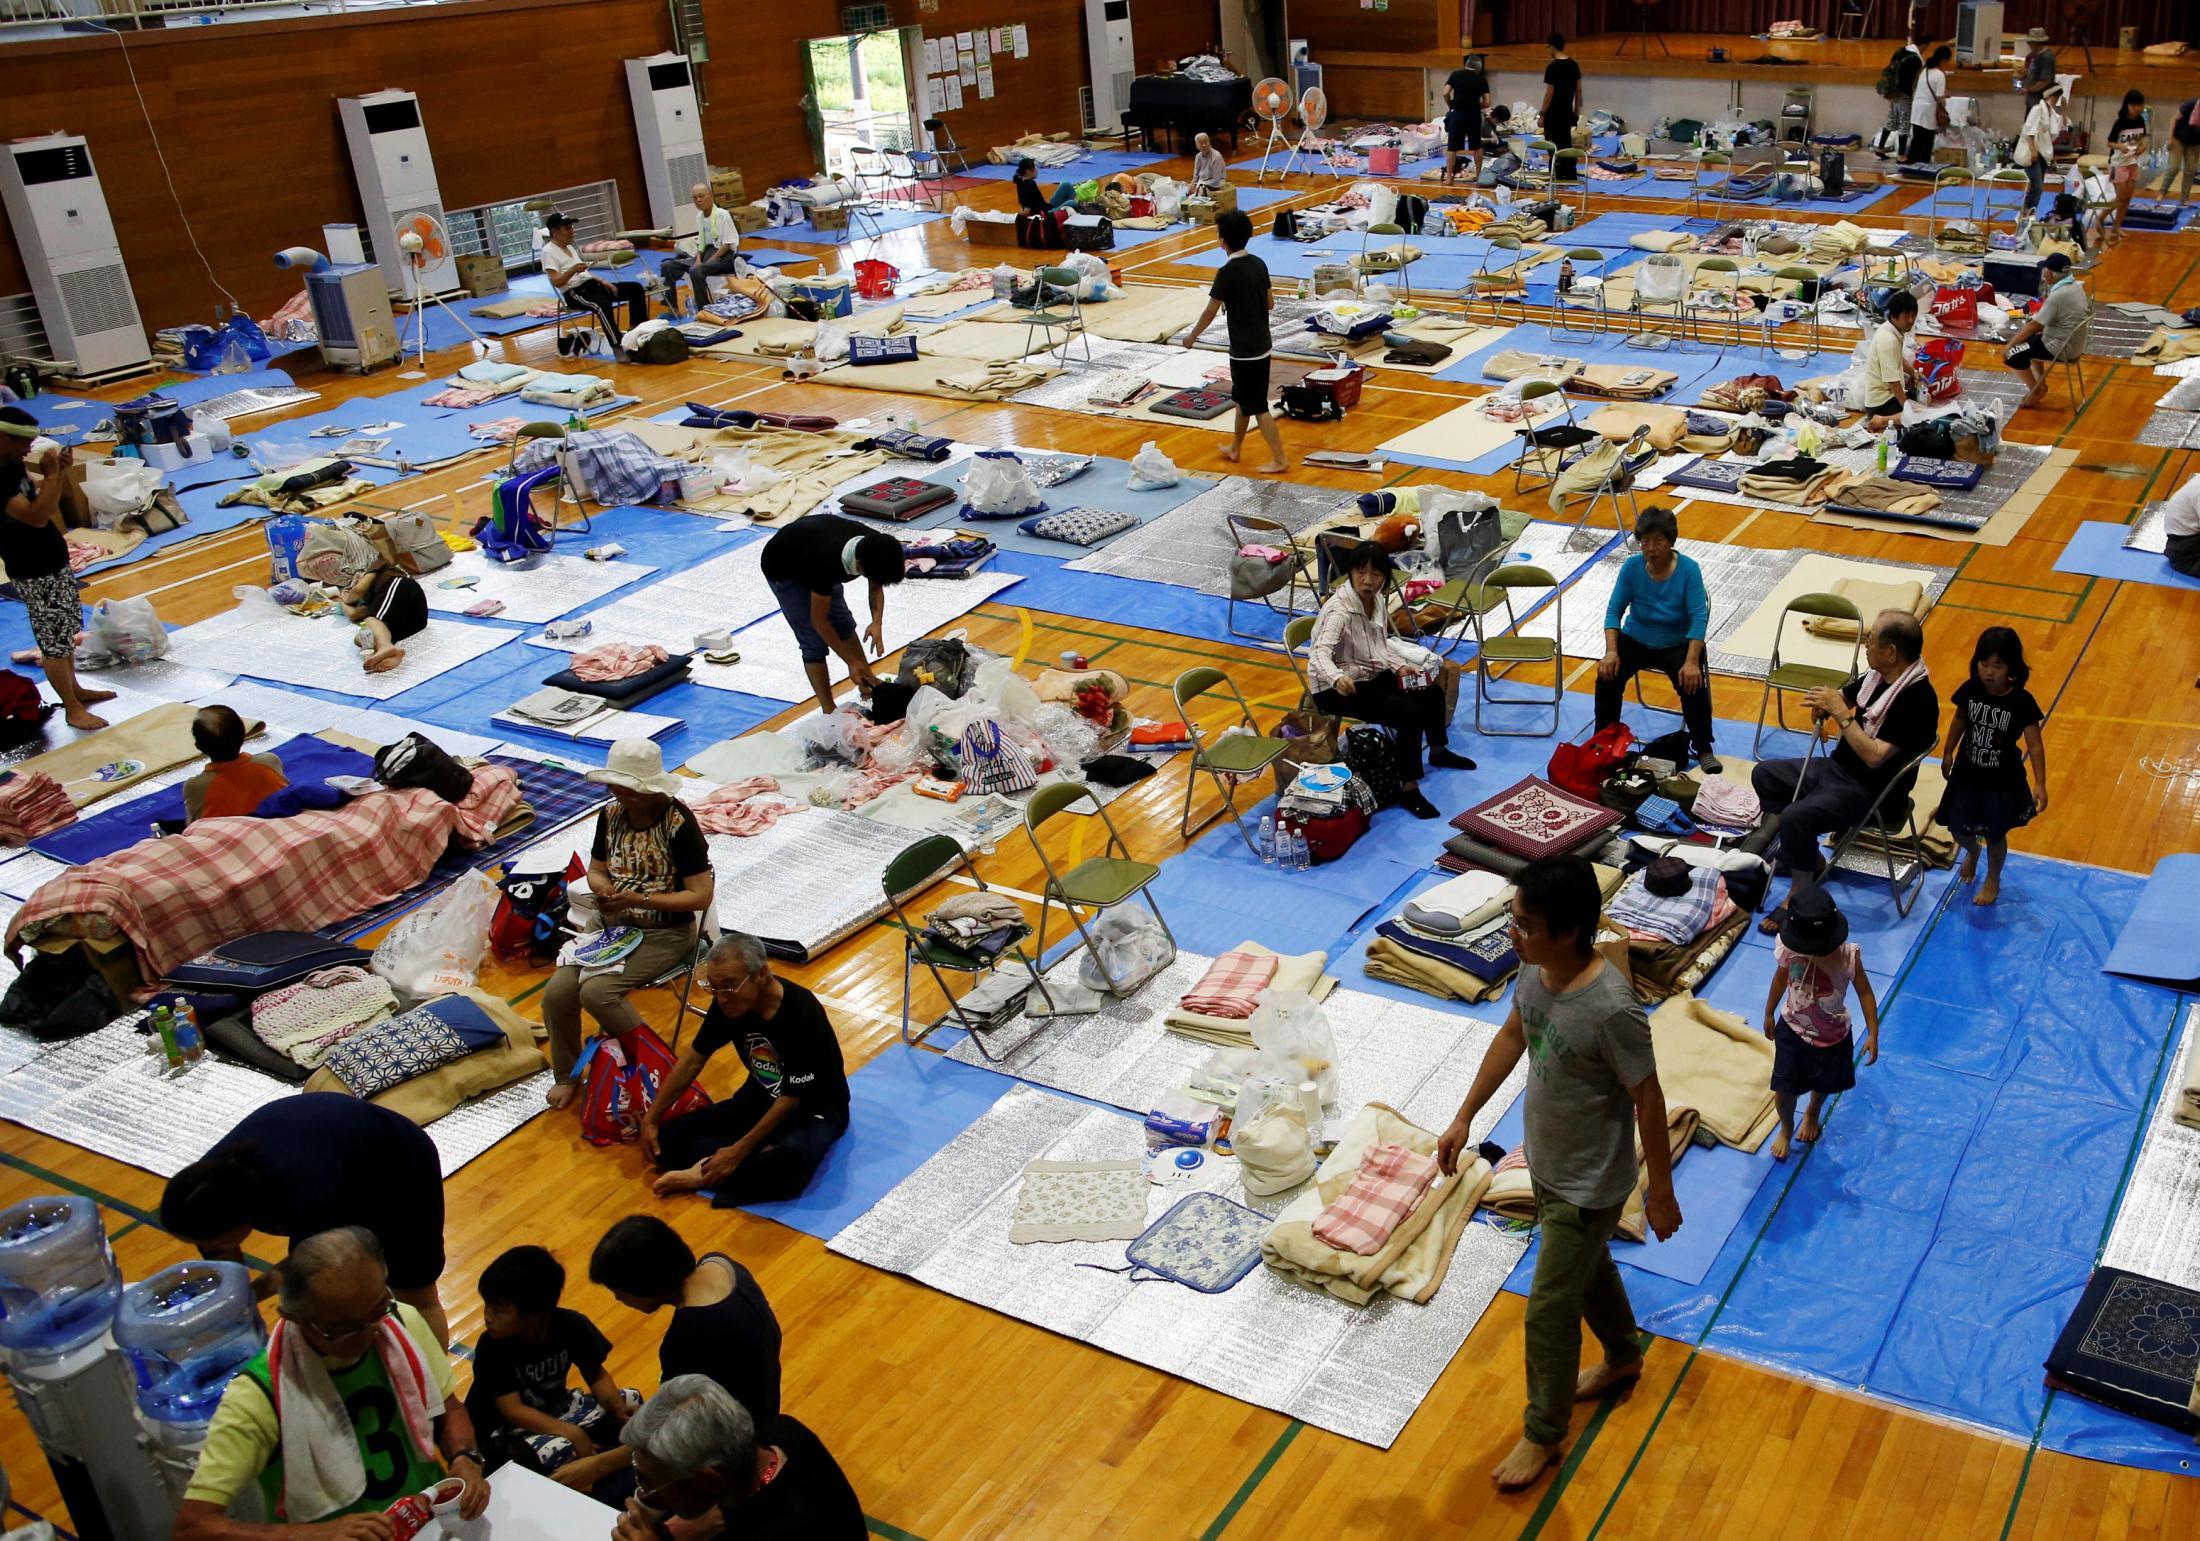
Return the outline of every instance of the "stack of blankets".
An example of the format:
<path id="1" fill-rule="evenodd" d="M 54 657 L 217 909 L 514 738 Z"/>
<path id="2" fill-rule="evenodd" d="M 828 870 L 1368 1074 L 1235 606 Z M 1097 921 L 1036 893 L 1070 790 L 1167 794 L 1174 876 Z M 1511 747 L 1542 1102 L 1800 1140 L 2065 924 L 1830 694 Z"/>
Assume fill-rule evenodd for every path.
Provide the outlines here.
<path id="1" fill-rule="evenodd" d="M 20 846 L 76 821 L 76 805 L 61 784 L 41 770 L 28 773 L 10 772 L 0 782 L 0 846 Z"/>
<path id="2" fill-rule="evenodd" d="M 1808 253 L 1811 260 L 1818 263 L 1835 264 L 1846 261 L 1867 248 L 1870 239 L 1861 228 L 1846 220 L 1829 225 L 1816 226 L 1811 229 Z"/>
<path id="3" fill-rule="evenodd" d="M 1319 1002 L 1333 992 L 1339 982 L 1325 973 L 1327 955 L 1318 951 L 1300 955 L 1282 955 L 1249 940 L 1225 952 L 1205 979 L 1164 1016 L 1164 1026 L 1170 1033 L 1227 1048 L 1251 1048 L 1250 1009 L 1229 1016 L 1204 1009 L 1220 999 L 1236 996 L 1248 976 L 1242 972 L 1248 960 L 1274 960 L 1272 966 L 1251 993 L 1264 991 L 1303 994 Z M 1217 975 L 1225 960 L 1235 960 L 1226 974 Z"/>
<path id="4" fill-rule="evenodd" d="M 1565 382 L 1568 393 L 1616 400 L 1645 401 L 1665 396 L 1677 383 L 1679 377 L 1672 371 L 1640 365 L 1588 364 Z"/>
<path id="5" fill-rule="evenodd" d="M 1482 227 L 1479 233 L 1486 238 L 1508 235 L 1516 236 L 1524 243 L 1541 242 L 1549 232 L 1549 227 L 1544 220 L 1524 212 L 1516 212 L 1502 219 L 1494 219 Z"/>
<path id="6" fill-rule="evenodd" d="M 1848 475 L 1809 456 L 1797 455 L 1761 463 L 1743 474 L 1737 490 L 1745 496 L 1783 504 L 1807 506 L 1827 503 Z"/>
<path id="7" fill-rule="evenodd" d="M 1986 235 L 1978 223 L 1968 220 L 1957 220 L 1941 227 L 1935 241 L 1936 248 L 1941 252 L 1962 255 L 1983 255 L 1987 248 Z"/>
<path id="8" fill-rule="evenodd" d="M 1626 932 L 1631 980 L 1637 996 L 1648 1001 L 1662 1000 L 1680 990 L 1698 988 L 1738 941 L 1748 920 L 1747 913 L 1730 898 L 1724 879 L 1716 868 L 1689 866 L 1687 891 L 1667 898 L 1651 893 L 1646 883 L 1647 868 L 1628 877 L 1606 906 L 1606 922 Z"/>
<path id="9" fill-rule="evenodd" d="M 1511 883 L 1492 871 L 1475 871 L 1458 876 L 1407 901 L 1398 915 L 1379 923 L 1368 950 L 1365 968 L 1369 976 L 1445 998 L 1472 1002 L 1494 998 L 1520 966 L 1508 930 Z"/>

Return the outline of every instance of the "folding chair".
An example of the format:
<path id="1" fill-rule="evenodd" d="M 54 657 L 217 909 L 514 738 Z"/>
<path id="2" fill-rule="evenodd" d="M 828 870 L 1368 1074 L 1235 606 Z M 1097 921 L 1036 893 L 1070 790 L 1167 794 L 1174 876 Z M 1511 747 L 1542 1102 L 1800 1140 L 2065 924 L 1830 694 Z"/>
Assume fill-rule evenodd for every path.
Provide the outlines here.
<path id="1" fill-rule="evenodd" d="M 952 172 L 958 175 L 967 173 L 969 166 L 966 153 L 955 141 L 951 127 L 941 118 L 931 117 L 923 120 L 921 126 L 931 146 L 930 154 L 942 172 Z"/>
<path id="2" fill-rule="evenodd" d="M 1786 731 L 1803 731 L 1784 722 L 1784 697 L 1824 687 L 1841 687 L 1858 672 L 1864 621 L 1854 603 L 1844 597 L 1828 593 L 1805 593 L 1794 597 L 1785 605 L 1776 625 L 1774 643 L 1751 749 L 1754 758 L 1761 747 L 1767 704 L 1772 705 L 1777 726 Z M 1849 668 L 1843 672 L 1819 666 L 1784 662 L 1781 650 L 1790 616 L 1846 620 L 1857 628 Z"/>
<path id="3" fill-rule="evenodd" d="M 1969 178 L 1969 173 L 1963 166 L 1943 166 L 1935 173 L 1929 211 L 1929 245 L 1937 250 L 1940 231 L 1943 225 L 1948 222 L 1947 210 L 1958 205 L 1944 194 L 1954 194 Z"/>
<path id="4" fill-rule="evenodd" d="M 1731 157 L 1728 153 L 1713 149 L 1703 149 L 1696 156 L 1698 174 L 1690 198 L 1690 217 L 1716 217 L 1719 195 L 1731 180 Z M 1704 206 L 1707 201 L 1712 205 L 1710 216 L 1704 215 Z M 1706 173 L 1714 173 L 1714 180 L 1707 185 L 1704 179 Z"/>
<path id="5" fill-rule="evenodd" d="M 1234 513 L 1223 516 L 1233 560 L 1238 551 L 1249 545 L 1272 545 L 1286 553 L 1284 562 L 1275 564 L 1269 576 L 1283 579 L 1264 590 L 1240 593 L 1234 565 L 1226 605 L 1226 627 L 1233 636 L 1253 640 L 1267 641 L 1266 633 L 1243 631 L 1235 626 L 1235 605 L 1241 600 L 1258 602 L 1271 612 L 1289 619 L 1299 613 L 1298 595 L 1302 584 L 1307 584 L 1307 555 L 1287 525 L 1264 516 Z M 1273 599 L 1278 592 L 1284 594 L 1284 605 L 1279 609 Z"/>
<path id="6" fill-rule="evenodd" d="M 1188 842 L 1195 829 L 1203 828 L 1222 813 L 1230 814 L 1249 850 L 1258 854 L 1258 847 L 1235 806 L 1236 779 L 1251 778 L 1268 769 L 1289 746 L 1287 741 L 1259 733 L 1257 723 L 1240 690 L 1223 670 L 1202 666 L 1181 673 L 1171 688 L 1178 718 L 1185 723 L 1193 744 L 1191 766 L 1186 778 L 1186 795 L 1179 826 L 1180 837 Z M 1212 737 L 1200 727 L 1191 709 L 1195 701 L 1220 687 L 1225 689 L 1238 714 L 1236 724 L 1253 730 L 1245 733 L 1227 732 Z M 1223 807 L 1194 825 L 1189 820 L 1198 774 L 1207 773 L 1223 796 Z"/>
<path id="7" fill-rule="evenodd" d="M 1884 861 L 1886 877 L 1900 917 L 1909 914 L 1923 889 L 1928 866 L 1915 813 L 1915 776 L 1922 761 L 1938 751 L 1935 743 L 1907 759 L 1900 770 L 1881 789 L 1856 825 L 1838 835 L 1828 859 L 1828 878 L 1865 833 L 1874 836 Z M 1906 882 L 1897 855 L 1905 858 L 1910 872 Z M 1848 869 L 1863 872 L 1861 852 L 1858 863 Z"/>
<path id="8" fill-rule="evenodd" d="M 1564 403 L 1564 411 L 1558 418 L 1539 424 L 1514 429 L 1521 442 L 1521 453 L 1514 463 L 1514 493 L 1521 493 L 1553 483 L 1567 456 L 1598 440 L 1599 434 L 1581 425 L 1575 417 L 1573 401 L 1556 381 L 1534 379 L 1523 382 L 1519 398 L 1529 405 L 1555 395 Z"/>
<path id="9" fill-rule="evenodd" d="M 668 988 L 676 978 L 680 983 L 679 996 L 669 1045 L 676 1054 L 689 1016 L 699 1020 L 707 1016 L 708 1007 L 692 1004 L 692 991 L 695 978 L 711 948 L 719 938 L 720 933 L 714 912 L 709 909 L 697 912 L 695 929 L 688 957 L 636 986 L 636 990 Z"/>
<path id="10" fill-rule="evenodd" d="M 1334 728 L 1341 725 L 1341 718 L 1320 712 L 1314 705 L 1308 670 L 1308 650 L 1312 634 L 1318 621 L 1318 615 L 1296 617 L 1286 624 L 1282 639 L 1284 656 L 1294 675 L 1300 694 L 1300 709 L 1311 717 L 1327 717 Z"/>
<path id="11" fill-rule="evenodd" d="M 1761 357 L 1799 360 L 1813 356 L 1820 348 L 1822 340 L 1822 326 L 1820 313 L 1814 301 L 1810 306 L 1807 323 L 1786 323 L 1808 325 L 1809 349 L 1782 349 L 1775 344 L 1775 334 L 1780 324 L 1773 320 L 1773 312 L 1768 308 L 1762 320 Z M 1774 277 L 1784 283 L 1817 283 L 1820 277 L 1810 267 L 1791 266 L 1777 270 Z"/>
<path id="12" fill-rule="evenodd" d="M 1556 199 L 1555 182 L 1556 157 L 1559 147 L 1552 141 L 1539 137 L 1525 142 L 1521 166 L 1514 174 L 1517 191 L 1531 192 L 1546 200 Z"/>
<path id="13" fill-rule="evenodd" d="M 1523 255 L 1523 244 L 1518 236 L 1508 233 L 1489 237 L 1472 284 L 1474 298 L 1488 300 L 1494 321 L 1501 306 L 1509 302 L 1518 307 L 1521 323 L 1528 320 L 1525 286 L 1519 265 Z M 1493 271 L 1492 260 L 1500 253 L 1505 253 L 1504 263 Z M 1495 277 L 1495 283 L 1485 282 Z"/>
<path id="14" fill-rule="evenodd" d="M 2018 200 L 2007 212 L 2012 232 L 2020 228 L 2026 216 L 2024 197 L 2029 191 L 2029 179 L 2022 169 L 2011 166 L 2004 166 L 1975 179 L 1973 187 L 1973 216 L 1990 230 L 1997 216 L 1992 200 L 1992 190 L 1998 187 L 2016 189 L 2019 195 Z"/>
<path id="15" fill-rule="evenodd" d="M 1363 281 L 1395 278 L 1405 299 L 1411 300 L 1410 266 L 1412 262 L 1403 226 L 1394 222 L 1382 222 L 1369 225 L 1364 231 L 1359 261 L 1356 265 Z M 1395 267 L 1377 269 L 1369 267 L 1366 260 L 1370 241 L 1374 236 L 1397 237 L 1390 247 L 1395 256 Z"/>
<path id="16" fill-rule="evenodd" d="M 1603 293 L 1602 274 L 1595 272 L 1584 273 L 1584 269 L 1598 269 L 1607 261 L 1605 254 L 1595 248 L 1567 249 L 1562 259 L 1572 264 L 1577 284 L 1584 275 L 1598 279 L 1595 289 L 1586 292 L 1554 290 L 1552 313 L 1545 323 L 1551 335 L 1599 335 L 1610 331 L 1609 309 Z M 1596 324 L 1593 328 L 1585 326 L 1578 329 L 1562 324 L 1568 311 L 1581 311 L 1594 315 Z"/>
<path id="17" fill-rule="evenodd" d="M 1842 0 L 1836 22 L 1835 35 L 1837 39 L 1851 38 L 1858 39 L 1874 35 L 1878 0 Z"/>
<path id="18" fill-rule="evenodd" d="M 1731 329 L 1731 339 L 1722 347 L 1739 347 L 1742 343 L 1740 268 L 1735 259 L 1716 256 L 1703 259 L 1698 265 L 1684 309 L 1684 331 L 1693 330 L 1695 342 L 1705 341 L 1703 319 L 1707 316 L 1724 321 Z"/>
<path id="19" fill-rule="evenodd" d="M 963 973 L 974 983 L 978 976 L 992 974 L 1010 956 L 1023 965 L 1049 1011 L 1054 1006 L 1045 983 L 1022 944 L 1033 934 L 1029 923 L 1019 922 L 1008 940 L 989 951 L 971 953 L 930 940 L 904 908 L 908 901 L 959 867 L 981 893 L 988 890 L 964 847 L 950 835 L 928 835 L 896 854 L 882 878 L 885 899 L 895 921 L 905 934 L 903 981 L 902 1039 L 912 1046 L 923 1044 L 929 1034 L 952 1018 L 989 1062 L 997 1058 L 986 1045 L 984 1033 L 963 1013 L 960 1001 L 946 975 Z M 947 1015 L 920 1030 L 912 1031 L 913 964 L 923 963 L 947 1002 Z"/>
<path id="20" fill-rule="evenodd" d="M 553 541 L 561 531 L 582 535 L 593 534 L 589 488 L 571 458 L 568 450 L 561 442 L 554 452 L 557 475 L 527 489 L 531 502 L 533 493 L 547 485 L 554 500 L 545 526 Z M 505 474 L 507 478 L 517 475 L 516 462 L 523 447 L 534 441 L 548 439 L 563 441 L 567 436 L 566 428 L 557 422 L 529 422 L 517 430 L 511 443 Z M 564 519 L 569 508 L 575 521 L 568 525 Z"/>
<path id="21" fill-rule="evenodd" d="M 2076 412 L 2084 400 L 2087 389 L 2081 361 L 2090 337 L 2091 315 L 2079 326 L 2068 341 L 2063 355 L 2050 358 L 2049 373 L 2062 370 L 2071 382 L 2071 411 Z"/>
<path id="22" fill-rule="evenodd" d="M 1025 344 L 1027 357 L 1032 351 L 1031 340 L 1035 332 L 1044 337 L 1043 350 L 1056 355 L 1066 366 L 1068 358 L 1068 344 L 1073 336 L 1082 340 L 1085 362 L 1091 362 L 1090 341 L 1083 322 L 1080 294 L 1084 276 L 1072 268 L 1045 265 L 1035 272 L 1035 281 L 1039 287 L 1039 301 L 1028 314 Z M 1047 299 L 1048 288 L 1064 289 L 1068 297 L 1066 301 Z M 1058 346 L 1053 339 L 1058 330 L 1062 335 Z"/>
<path id="23" fill-rule="evenodd" d="M 1026 802 L 1026 834 L 1043 869 L 1042 903 L 1034 951 L 1041 960 L 1046 956 L 1046 937 L 1051 908 L 1059 900 L 1088 952 L 1113 987 L 1119 983 L 1098 953 L 1079 909 L 1104 911 L 1141 896 L 1174 948 L 1176 939 L 1149 888 L 1161 870 L 1156 864 L 1134 860 L 1104 807 L 1085 784 L 1074 782 L 1059 782 L 1037 788 Z M 1045 825 L 1079 800 L 1087 801 L 1107 833 L 1102 852 L 1084 859 L 1066 871 L 1057 871 L 1040 835 Z"/>
<path id="24" fill-rule="evenodd" d="M 1590 488 L 1575 487 L 1561 495 L 1554 480 L 1549 500 L 1553 515 L 1562 519 L 1564 503 L 1572 498 L 1581 498 L 1581 512 L 1567 543 L 1571 550 L 1573 536 L 1588 528 L 1599 501 L 1610 501 L 1616 530 L 1625 533 L 1640 515 L 1634 492 L 1633 478 L 1657 457 L 1648 441 L 1647 428 L 1641 428 L 1629 442 L 1619 447 L 1616 456 L 1602 480 Z M 1592 444 L 1583 454 L 1594 454 L 1598 447 Z M 1620 510 L 1623 498 L 1627 507 L 1624 519 Z"/>
<path id="25" fill-rule="evenodd" d="M 849 175 L 855 182 L 859 196 L 857 201 L 878 209 L 884 205 L 883 192 L 893 184 L 894 178 L 890 163 L 885 155 L 867 144 L 856 142 L 848 146 L 845 153 Z"/>
<path id="26" fill-rule="evenodd" d="M 943 179 L 935 177 L 928 180 L 926 171 L 919 165 L 920 159 L 936 167 L 936 160 L 929 152 L 888 148 L 883 153 L 897 197 L 896 202 L 903 207 L 942 210 L 948 194 Z"/>
<path id="27" fill-rule="evenodd" d="M 1577 204 L 1580 220 L 1586 220 L 1589 214 L 1590 182 L 1580 174 L 1580 166 L 1585 157 L 1584 151 L 1569 147 L 1554 151 L 1551 171 L 1546 183 L 1547 195 L 1552 201 L 1564 202 L 1570 194 Z M 1556 172 L 1563 167 L 1570 168 L 1573 174 L 1570 178 L 1559 178 Z"/>
<path id="28" fill-rule="evenodd" d="M 1776 144 L 1740 146 L 1730 153 L 1727 175 L 1712 189 L 1713 217 L 1720 217 L 1720 205 L 1732 206 L 1732 218 L 1742 217 L 1745 205 L 1761 198 L 1770 203 L 1770 181 L 1782 170 L 1785 152 Z M 1760 188 L 1756 185 L 1761 181 L 1769 185 Z"/>
<path id="29" fill-rule="evenodd" d="M 1507 609 L 1508 626 L 1518 619 L 1511 608 L 1511 589 L 1492 585 L 1489 580 L 1494 571 L 1504 566 L 1517 537 L 1508 531 L 1504 542 L 1471 567 L 1464 576 L 1447 580 L 1440 588 L 1422 597 L 1410 609 L 1417 635 L 1424 644 L 1451 657 L 1484 618 L 1500 608 Z M 1442 612 L 1433 624 L 1422 619 L 1426 612 Z M 1520 528 L 1525 529 L 1526 517 L 1521 516 Z M 1502 515 L 1509 525 L 1512 515 Z"/>
<path id="30" fill-rule="evenodd" d="M 1565 663 L 1563 620 L 1563 590 L 1548 570 L 1529 564 L 1510 564 L 1496 568 L 1487 578 L 1487 587 L 1503 594 L 1508 619 L 1504 631 L 1493 634 L 1486 629 L 1481 611 L 1474 614 L 1476 644 L 1475 726 L 1478 732 L 1493 736 L 1556 736 L 1565 696 Z M 1507 696 L 1494 690 L 1494 665 L 1505 669 L 1548 661 L 1554 668 L 1553 689 L 1547 698 L 1540 693 Z M 1517 628 L 1523 616 L 1512 608 L 1513 591 L 1540 588 L 1551 591 L 1552 636 L 1546 638 L 1520 635 Z M 1548 730 L 1497 729 L 1484 725 L 1484 704 L 1549 705 L 1552 715 Z"/>
<path id="31" fill-rule="evenodd" d="M 1653 253 L 1634 269 L 1635 291 L 1629 307 L 1635 318 L 1635 330 L 1625 341 L 1626 348 L 1660 351 L 1671 350 L 1686 328 L 1689 274 L 1686 264 L 1673 253 Z M 1653 330 L 1649 324 L 1653 318 L 1661 315 L 1672 319 L 1672 331 Z"/>

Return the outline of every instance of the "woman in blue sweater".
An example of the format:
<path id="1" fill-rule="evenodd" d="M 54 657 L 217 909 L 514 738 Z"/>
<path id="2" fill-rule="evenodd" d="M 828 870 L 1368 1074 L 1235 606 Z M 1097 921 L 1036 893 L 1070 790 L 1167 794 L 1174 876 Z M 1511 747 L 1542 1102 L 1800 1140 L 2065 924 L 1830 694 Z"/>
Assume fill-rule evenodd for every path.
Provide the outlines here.
<path id="1" fill-rule="evenodd" d="M 1722 768 L 1713 750 L 1713 714 L 1704 652 L 1710 606 L 1699 564 L 1676 551 L 1677 523 L 1672 511 L 1655 505 L 1640 513 L 1635 530 L 1639 551 L 1623 564 L 1605 614 L 1606 650 L 1597 668 L 1596 724 L 1600 728 L 1620 720 L 1626 683 L 1645 668 L 1665 674 L 1679 693 L 1686 729 L 1700 767 L 1713 774 Z"/>

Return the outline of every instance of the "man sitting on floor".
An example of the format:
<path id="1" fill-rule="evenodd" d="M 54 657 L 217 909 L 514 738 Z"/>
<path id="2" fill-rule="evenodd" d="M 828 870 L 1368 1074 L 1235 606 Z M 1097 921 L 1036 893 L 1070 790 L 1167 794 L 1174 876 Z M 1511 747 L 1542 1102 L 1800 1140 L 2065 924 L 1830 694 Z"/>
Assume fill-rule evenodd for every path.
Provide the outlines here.
<path id="1" fill-rule="evenodd" d="M 1779 815 L 1779 860 L 1798 886 L 1817 881 L 1824 866 L 1819 837 L 1851 829 L 1863 818 L 1876 797 L 1900 777 L 1892 796 L 1908 796 L 1916 775 L 1914 760 L 1937 744 L 1939 700 L 1922 658 L 1923 636 L 1919 619 L 1907 611 L 1887 610 L 1876 616 L 1863 642 L 1867 672 L 1841 687 L 1813 689 L 1805 697 L 1816 718 L 1829 720 L 1837 727 L 1838 743 L 1824 758 L 1766 760 L 1753 768 L 1752 785 L 1765 812 Z M 1784 901 L 1760 921 L 1760 930 L 1775 936 L 1786 911 Z"/>
<path id="2" fill-rule="evenodd" d="M 444 1350 L 419 1313 L 393 1299 L 376 1238 L 362 1227 L 345 1227 L 308 1237 L 293 1247 L 284 1266 L 279 1319 L 265 1351 L 242 1366 L 223 1392 L 175 1521 L 175 1541 L 237 1541 L 280 1534 L 364 1540 L 391 1535 L 385 1511 L 396 1501 L 455 1475 L 463 1484 L 459 1514 L 469 1520 L 481 1515 L 490 1497 L 471 1419 L 453 1389 L 453 1374 Z M 224 1511 L 253 1488 L 275 1525 L 239 1522 Z"/>
<path id="3" fill-rule="evenodd" d="M 707 953 L 702 977 L 714 1003 L 656 1094 L 640 1128 L 642 1147 L 664 1170 L 653 1186 L 660 1195 L 713 1189 L 717 1207 L 796 1197 L 802 1192 L 831 1147 L 848 1128 L 850 1096 L 841 1051 L 832 1025 L 814 994 L 771 973 L 762 943 L 752 936 L 728 932 Z M 675 1105 L 711 1056 L 730 1042 L 734 1045 L 749 1077 L 731 1098 L 665 1122 L 664 1110 Z"/>
<path id="4" fill-rule="evenodd" d="M 708 278 L 720 276 L 738 276 L 747 265 L 739 254 L 741 235 L 731 213 L 716 207 L 711 188 L 702 182 L 693 186 L 691 196 L 698 215 L 694 257 L 688 256 L 684 250 L 665 259 L 660 268 L 669 309 L 680 315 L 679 290 L 683 277 L 691 280 L 693 303 L 689 313 L 702 309 L 709 301 Z"/>
<path id="5" fill-rule="evenodd" d="M 243 754 L 246 726 L 235 710 L 223 704 L 201 709 L 192 720 L 193 745 L 208 759 L 208 768 L 184 781 L 182 788 L 187 824 L 204 818 L 252 815 L 265 798 L 288 786 L 280 758 L 272 753 Z"/>
<path id="6" fill-rule="evenodd" d="M 1191 182 L 1191 194 L 1195 197 L 1205 196 L 1228 183 L 1226 164 L 1222 156 L 1213 146 L 1209 134 L 1202 132 L 1195 136 L 1195 153 Z"/>
<path id="7" fill-rule="evenodd" d="M 689 1375 L 666 1380 L 626 1427 L 643 1493 L 628 1503 L 612 1534 L 612 1541 L 658 1541 L 669 1533 L 664 1514 L 704 1523 L 681 1534 L 698 1538 L 741 1536 L 748 1541 L 862 1541 L 869 1533 L 859 1500 L 844 1473 L 816 1435 L 792 1417 L 781 1416 L 770 1434 L 762 1438 L 748 1410 L 709 1377 Z"/>
<path id="8" fill-rule="evenodd" d="M 2039 404 L 2047 394 L 2049 364 L 2069 360 L 2082 344 L 2080 334 L 2090 320 L 2091 304 L 2078 278 L 2071 271 L 2070 257 L 2055 251 L 2040 261 L 2041 277 L 2050 287 L 2037 312 L 2023 322 L 2012 337 L 2006 358 L 2009 367 L 2027 376 L 2031 387 L 2018 405 L 2018 411 Z"/>

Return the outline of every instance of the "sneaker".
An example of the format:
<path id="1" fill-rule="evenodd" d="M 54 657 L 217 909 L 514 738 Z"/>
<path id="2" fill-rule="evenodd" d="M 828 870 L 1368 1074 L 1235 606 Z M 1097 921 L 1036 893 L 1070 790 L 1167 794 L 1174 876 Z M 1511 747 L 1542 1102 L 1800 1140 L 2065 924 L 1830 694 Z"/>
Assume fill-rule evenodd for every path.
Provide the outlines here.
<path id="1" fill-rule="evenodd" d="M 1447 748 L 1435 748 L 1430 751 L 1429 761 L 1432 766 L 1438 768 L 1471 771 L 1477 768 L 1476 763 L 1473 759 L 1456 753 Z"/>

